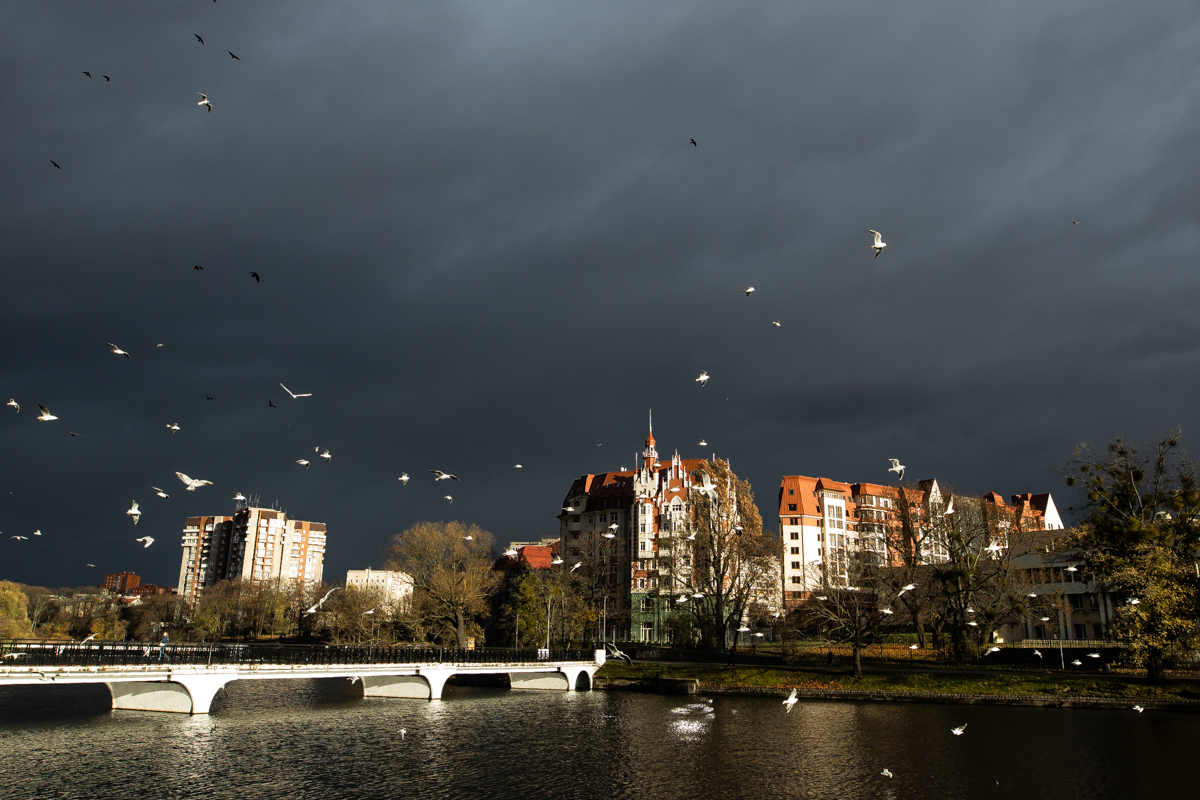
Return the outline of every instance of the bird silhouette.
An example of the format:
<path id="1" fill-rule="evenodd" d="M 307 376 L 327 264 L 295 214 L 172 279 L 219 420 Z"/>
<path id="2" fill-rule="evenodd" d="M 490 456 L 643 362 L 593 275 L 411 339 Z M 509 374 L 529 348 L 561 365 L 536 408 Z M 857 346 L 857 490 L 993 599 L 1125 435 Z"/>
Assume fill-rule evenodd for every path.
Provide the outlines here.
<path id="1" fill-rule="evenodd" d="M 58 169 L 62 169 L 60 165 L 55 162 L 54 160 L 50 160 L 50 163 L 52 163 L 52 165 Z"/>
<path id="2" fill-rule="evenodd" d="M 269 407 L 272 408 L 277 408 L 269 398 L 268 403 Z"/>
<path id="3" fill-rule="evenodd" d="M 227 51 L 231 56 L 233 60 L 241 60 L 240 58 L 235 55 L 230 51 Z"/>
<path id="4" fill-rule="evenodd" d="M 206 394 L 206 400 L 208 401 L 212 401 L 214 398 L 211 396 L 207 396 Z"/>
<path id="5" fill-rule="evenodd" d="M 256 280 L 256 284 L 260 282 L 260 277 L 258 273 L 256 272 L 250 272 L 251 276 Z"/>
<path id="6" fill-rule="evenodd" d="M 199 41 L 199 43 L 203 45 L 204 44 L 204 40 L 200 36 L 199 34 L 194 34 L 195 38 Z"/>
<path id="7" fill-rule="evenodd" d="M 106 82 L 110 82 L 111 80 L 111 78 L 110 77 L 106 75 L 102 75 Z"/>
<path id="8" fill-rule="evenodd" d="M 68 430 L 68 434 L 72 437 L 76 437 L 80 435 L 79 433 L 71 431 Z"/>
<path id="9" fill-rule="evenodd" d="M 691 140 L 690 138 L 690 143 L 694 145 L 692 146 L 698 146 L 698 145 L 695 139 L 693 137 Z"/>
<path id="10" fill-rule="evenodd" d="M 205 269 L 200 265 L 195 265 L 194 267 L 194 271 L 202 271 Z"/>
<path id="11" fill-rule="evenodd" d="M 91 79 L 92 77 L 91 73 L 87 71 L 83 71 L 82 74 L 83 74 Z"/>

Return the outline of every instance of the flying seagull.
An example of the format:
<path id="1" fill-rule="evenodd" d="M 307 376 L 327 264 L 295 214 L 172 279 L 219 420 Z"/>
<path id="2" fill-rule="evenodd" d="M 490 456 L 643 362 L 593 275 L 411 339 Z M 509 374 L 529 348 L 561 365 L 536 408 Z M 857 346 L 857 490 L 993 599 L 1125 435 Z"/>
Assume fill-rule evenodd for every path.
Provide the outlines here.
<path id="1" fill-rule="evenodd" d="M 401 482 L 406 485 L 410 478 L 407 472 L 403 472 L 401 476 L 397 479 Z"/>
<path id="2" fill-rule="evenodd" d="M 702 439 L 698 441 L 698 446 L 707 446 L 707 444 L 706 440 Z"/>
<path id="3" fill-rule="evenodd" d="M 631 657 L 624 653 L 611 643 L 606 643 L 606 648 L 608 651 L 608 657 L 614 659 L 622 661 L 632 666 L 632 661 Z"/>
<path id="4" fill-rule="evenodd" d="M 199 265 L 195 265 L 194 267 L 194 271 L 203 271 L 203 266 Z"/>
<path id="5" fill-rule="evenodd" d="M 177 477 L 184 483 L 187 484 L 187 491 L 191 492 L 198 488 L 208 485 L 213 485 L 211 481 L 190 478 L 189 476 L 180 472 L 176 472 Z"/>
<path id="6" fill-rule="evenodd" d="M 269 398 L 268 400 L 268 404 L 270 408 L 277 408 Z"/>
<path id="7" fill-rule="evenodd" d="M 510 547 L 502 554 L 510 558 L 515 558 L 518 554 L 514 548 Z"/>
<path id="8" fill-rule="evenodd" d="M 77 432 L 74 432 L 69 430 L 67 431 L 70 437 L 77 437 L 81 435 Z"/>
<path id="9" fill-rule="evenodd" d="M 773 327 L 781 327 L 781 321 L 777 320 L 771 323 Z"/>
<path id="10" fill-rule="evenodd" d="M 236 492 L 232 499 L 236 502 L 243 502 L 247 501 L 247 498 L 239 492 Z"/>
<path id="11" fill-rule="evenodd" d="M 106 75 L 102 75 L 106 82 L 111 82 L 111 78 L 110 77 Z"/>
<path id="12" fill-rule="evenodd" d="M 877 259 L 881 254 L 886 244 L 882 240 L 881 234 L 877 231 L 873 230 L 869 230 L 869 233 L 873 234 L 874 238 L 874 243 L 871 247 L 871 249 L 875 250 L 875 258 Z"/>
<path id="13" fill-rule="evenodd" d="M 451 495 L 447 495 L 443 497 L 449 502 L 452 503 L 453 499 Z"/>
<path id="14" fill-rule="evenodd" d="M 700 383 L 703 388 L 706 384 L 710 377 L 706 371 L 702 371 L 699 376 L 695 381 Z"/>
<path id="15" fill-rule="evenodd" d="M 910 583 L 901 588 L 897 594 L 897 598 L 906 592 L 914 590 L 916 588 L 916 584 Z"/>
<path id="16" fill-rule="evenodd" d="M 447 479 L 451 479 L 458 481 L 459 479 L 454 475 L 446 473 L 440 470 L 430 470 L 430 473 L 435 475 L 435 482 Z"/>
<path id="17" fill-rule="evenodd" d="M 890 472 L 894 472 L 898 473 L 898 479 L 903 481 L 905 466 L 900 464 L 898 459 L 893 458 L 889 460 L 892 466 L 886 471 Z"/>
<path id="18" fill-rule="evenodd" d="M 211 396 L 206 395 L 206 401 L 211 401 L 215 399 Z"/>
<path id="19" fill-rule="evenodd" d="M 227 51 L 231 56 L 233 60 L 242 60 L 230 51 Z"/>
<path id="20" fill-rule="evenodd" d="M 38 529 L 33 532 L 34 537 L 35 536 L 41 536 L 42 534 L 41 530 L 39 529 Z"/>
<path id="21" fill-rule="evenodd" d="M 91 79 L 93 77 L 89 71 L 83 71 L 82 74 L 83 74 Z"/>
<path id="22" fill-rule="evenodd" d="M 51 159 L 50 162 L 54 166 L 58 169 L 62 170 L 61 166 Z"/>
<path id="23" fill-rule="evenodd" d="M 953 728 L 951 731 L 954 735 L 959 736 L 963 735 L 967 726 L 970 723 L 966 723 L 962 726 L 957 728 Z"/>
<path id="24" fill-rule="evenodd" d="M 200 36 L 199 34 L 194 34 L 195 38 L 203 45 L 204 44 L 204 40 Z"/>
<path id="25" fill-rule="evenodd" d="M 743 291 L 748 298 L 755 290 L 756 292 L 755 287 L 750 286 L 743 290 Z"/>
<path id="26" fill-rule="evenodd" d="M 953 497 L 951 497 L 943 513 L 944 517 L 955 513 L 954 506 L 954 502 Z"/>
<path id="27" fill-rule="evenodd" d="M 198 106 L 208 106 L 208 113 L 211 113 L 212 105 L 206 95 L 200 92 L 196 92 L 202 97 L 202 100 L 198 102 Z"/>
<path id="28" fill-rule="evenodd" d="M 9 537 L 12 539 L 19 540 L 26 540 L 29 538 L 27 537 L 18 535 L 14 535 Z"/>
<path id="29" fill-rule="evenodd" d="M 85 566 L 90 568 L 94 568 L 95 566 L 94 564 L 88 563 L 89 564 L 85 564 Z"/>
<path id="30" fill-rule="evenodd" d="M 91 640 L 95 639 L 98 634 L 94 633 L 93 633 L 81 641 L 81 643 L 85 643 Z"/>
<path id="31" fill-rule="evenodd" d="M 18 414 L 20 410 L 20 406 L 18 402 L 13 398 L 9 398 L 6 404 L 8 406 L 14 407 Z"/>
<path id="32" fill-rule="evenodd" d="M 294 393 L 284 385 L 280 383 L 281 387 L 294 399 L 302 397 L 311 397 L 313 393 Z"/>
<path id="33" fill-rule="evenodd" d="M 335 586 L 328 591 L 316 604 L 304 613 L 311 614 L 316 613 L 330 595 L 339 588 Z"/>
<path id="34" fill-rule="evenodd" d="M 300 459 L 295 462 L 296 463 L 303 466 L 307 469 L 311 466 L 309 461 L 305 459 Z"/>
<path id="35" fill-rule="evenodd" d="M 256 280 L 256 283 L 260 283 L 260 277 L 258 273 L 256 272 L 250 272 L 251 276 Z"/>
<path id="36" fill-rule="evenodd" d="M 1144 712 L 1145 708 L 1139 705 L 1136 705 L 1131 708 L 1139 713 L 1140 713 Z"/>
<path id="37" fill-rule="evenodd" d="M 798 691 L 794 688 L 789 696 L 789 697 L 781 702 L 785 707 L 787 713 L 789 713 L 798 701 Z"/>
<path id="38" fill-rule="evenodd" d="M 690 142 L 692 145 L 698 147 L 698 145 L 695 139 L 691 137 Z"/>
<path id="39" fill-rule="evenodd" d="M 135 525 L 139 522 L 141 513 L 138 507 L 138 503 L 134 500 L 129 510 L 127 510 L 126 514 L 132 517 Z"/>
<path id="40" fill-rule="evenodd" d="M 1035 649 L 1033 654 L 1037 657 L 1039 658 L 1043 658 L 1043 656 L 1040 652 L 1040 650 Z"/>
<path id="41" fill-rule="evenodd" d="M 169 499 L 169 495 L 161 489 L 157 487 L 152 487 L 156 495 L 164 499 Z"/>
<path id="42" fill-rule="evenodd" d="M 514 468 L 518 469 L 522 469 L 523 467 L 523 465 L 518 463 L 514 465 Z"/>
<path id="43" fill-rule="evenodd" d="M 319 457 L 323 459 L 328 463 L 330 463 L 332 458 L 331 454 L 327 448 L 323 448 L 323 452 L 320 452 Z"/>
<path id="44" fill-rule="evenodd" d="M 171 423 L 166 425 L 166 428 L 170 430 L 172 435 L 177 432 L 181 429 L 178 423 Z"/>
<path id="45" fill-rule="evenodd" d="M 1082 664 L 1081 660 L 1076 659 L 1071 662 L 1073 666 L 1081 666 Z"/>
<path id="46" fill-rule="evenodd" d="M 115 344 L 111 343 L 106 343 L 109 348 L 113 354 L 120 355 L 124 355 L 128 359 L 132 358 L 128 352 L 123 350 Z"/>
<path id="47" fill-rule="evenodd" d="M 39 421 L 51 421 L 56 420 L 59 418 L 51 414 L 49 410 L 43 405 L 39 404 L 39 407 L 42 413 L 36 418 Z"/>
<path id="48" fill-rule="evenodd" d="M 473 541 L 474 537 L 471 535 L 465 535 L 462 537 L 464 541 Z"/>
<path id="49" fill-rule="evenodd" d="M 147 536 L 136 539 L 135 541 L 142 543 L 144 548 L 148 548 L 153 544 L 155 540 L 151 536 Z"/>
<path id="50" fill-rule="evenodd" d="M 992 654 L 990 653 L 1000 652 L 1001 648 L 997 647 L 992 647 L 985 650 L 985 655 Z"/>

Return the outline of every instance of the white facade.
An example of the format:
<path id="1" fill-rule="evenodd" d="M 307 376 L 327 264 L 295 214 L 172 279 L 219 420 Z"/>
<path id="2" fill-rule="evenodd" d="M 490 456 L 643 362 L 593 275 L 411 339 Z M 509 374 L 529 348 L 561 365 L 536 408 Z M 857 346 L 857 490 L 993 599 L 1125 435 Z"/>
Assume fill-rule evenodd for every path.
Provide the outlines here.
<path id="1" fill-rule="evenodd" d="M 345 586 L 363 589 L 379 590 L 383 595 L 385 602 L 389 605 L 400 605 L 408 602 L 412 595 L 414 582 L 410 575 L 401 571 L 375 570 L 368 568 L 361 570 L 349 570 L 346 574 Z"/>

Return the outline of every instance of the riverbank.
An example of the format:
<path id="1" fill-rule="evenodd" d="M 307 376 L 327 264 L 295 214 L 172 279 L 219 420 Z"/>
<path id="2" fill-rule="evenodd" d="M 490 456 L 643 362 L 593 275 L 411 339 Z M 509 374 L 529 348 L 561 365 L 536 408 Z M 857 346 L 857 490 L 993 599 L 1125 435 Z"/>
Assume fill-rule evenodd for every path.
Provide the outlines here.
<path id="1" fill-rule="evenodd" d="M 1149 683 L 1145 679 L 1122 676 L 1081 676 L 1044 673 L 1013 675 L 987 672 L 948 674 L 921 671 L 870 673 L 858 678 L 833 670 L 748 666 L 687 665 L 648 663 L 625 664 L 609 661 L 595 676 L 596 690 L 728 694 L 748 696 L 786 697 L 794 688 L 803 699 L 1072 707 L 1128 708 L 1200 710 L 1200 691 L 1191 683 Z"/>

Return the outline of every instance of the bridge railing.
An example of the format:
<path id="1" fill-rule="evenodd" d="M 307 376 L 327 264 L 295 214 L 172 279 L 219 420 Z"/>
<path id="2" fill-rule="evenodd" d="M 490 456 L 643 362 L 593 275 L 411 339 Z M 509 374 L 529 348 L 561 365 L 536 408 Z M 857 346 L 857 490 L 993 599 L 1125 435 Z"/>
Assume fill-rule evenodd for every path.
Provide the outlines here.
<path id="1" fill-rule="evenodd" d="M 158 665 L 218 666 L 223 665 L 301 665 L 320 666 L 442 663 L 464 665 L 534 665 L 548 661 L 595 661 L 595 650 L 553 650 L 548 653 L 532 649 L 478 648 L 472 649 L 408 646 L 239 644 L 158 644 L 131 642 L 94 641 L 85 643 L 50 641 L 0 643 L 0 669 L 13 666 L 60 667 L 108 667 Z"/>

